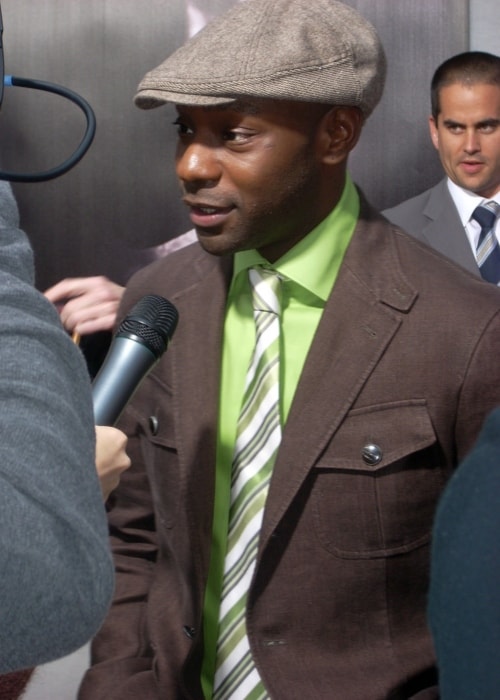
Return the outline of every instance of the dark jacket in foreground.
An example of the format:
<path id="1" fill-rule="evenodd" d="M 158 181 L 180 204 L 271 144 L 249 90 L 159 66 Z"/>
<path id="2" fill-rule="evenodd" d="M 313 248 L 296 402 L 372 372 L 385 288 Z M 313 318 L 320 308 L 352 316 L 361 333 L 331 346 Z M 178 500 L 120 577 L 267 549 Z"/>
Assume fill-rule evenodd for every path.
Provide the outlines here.
<path id="1" fill-rule="evenodd" d="M 500 290 L 465 272 L 389 224 L 365 205 L 307 358 L 283 434 L 266 505 L 255 576 L 249 597 L 248 630 L 255 661 L 271 698 L 278 700 L 392 700 L 436 698 L 433 649 L 426 623 L 430 536 L 436 503 L 455 466 L 473 445 L 485 415 L 500 401 Z M 84 680 L 81 697 L 87 700 L 200 699 L 203 599 L 209 563 L 214 487 L 217 412 L 223 319 L 232 261 L 209 256 L 196 243 L 138 272 L 127 289 L 121 315 L 146 293 L 155 292 L 168 297 L 179 309 L 180 322 L 170 349 L 133 399 L 122 425 L 128 430 L 133 467 L 125 473 L 109 507 L 117 571 L 117 588 L 114 606 L 92 649 L 94 665 Z M 362 458 L 365 445 L 378 445 L 383 459 L 372 466 Z"/>
<path id="2" fill-rule="evenodd" d="M 499 544 L 500 522 L 500 409 L 489 416 L 476 445 L 452 477 L 439 504 L 435 525 L 432 558 L 429 618 L 434 636 L 439 668 L 442 700 L 498 700 L 500 692 L 500 549 Z"/>

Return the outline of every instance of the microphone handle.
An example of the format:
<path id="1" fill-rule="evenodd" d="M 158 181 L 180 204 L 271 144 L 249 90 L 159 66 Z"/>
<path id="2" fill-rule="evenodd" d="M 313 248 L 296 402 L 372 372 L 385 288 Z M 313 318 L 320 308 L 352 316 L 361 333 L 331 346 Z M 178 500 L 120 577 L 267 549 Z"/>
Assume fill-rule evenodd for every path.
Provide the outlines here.
<path id="1" fill-rule="evenodd" d="M 107 356 L 92 385 L 92 393 L 95 425 L 114 426 L 118 420 L 126 405 L 133 395 L 144 377 L 159 359 L 142 343 L 126 337 L 115 337 L 108 352 Z"/>

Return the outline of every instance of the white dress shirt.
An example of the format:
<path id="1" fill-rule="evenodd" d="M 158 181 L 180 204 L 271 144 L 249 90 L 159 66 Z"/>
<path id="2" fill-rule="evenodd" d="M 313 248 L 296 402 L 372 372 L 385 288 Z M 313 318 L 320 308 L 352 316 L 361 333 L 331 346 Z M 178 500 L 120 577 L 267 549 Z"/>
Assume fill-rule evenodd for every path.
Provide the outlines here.
<path id="1" fill-rule="evenodd" d="M 471 218 L 474 211 L 477 206 L 492 201 L 496 201 L 500 206 L 500 190 L 492 198 L 485 198 L 463 188 L 457 185 L 448 178 L 447 184 L 451 196 L 454 202 L 467 237 L 471 246 L 472 250 L 475 255 L 481 229 L 480 224 Z M 500 242 L 500 216 L 496 221 L 495 235 Z"/>

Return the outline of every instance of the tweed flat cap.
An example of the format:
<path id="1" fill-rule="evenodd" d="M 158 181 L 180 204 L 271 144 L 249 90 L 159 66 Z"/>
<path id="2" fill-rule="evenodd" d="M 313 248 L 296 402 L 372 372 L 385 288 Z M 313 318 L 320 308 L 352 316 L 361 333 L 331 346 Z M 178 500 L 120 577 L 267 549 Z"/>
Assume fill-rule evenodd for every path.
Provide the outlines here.
<path id="1" fill-rule="evenodd" d="M 141 109 L 150 109 L 168 102 L 187 105 L 225 105 L 243 97 L 277 99 L 359 107 L 366 118 L 374 108 L 382 95 L 386 69 L 384 50 L 373 26 L 354 9 L 337 0 L 245 0 L 212 21 L 155 69 L 147 73 L 139 85 L 134 101 Z"/>

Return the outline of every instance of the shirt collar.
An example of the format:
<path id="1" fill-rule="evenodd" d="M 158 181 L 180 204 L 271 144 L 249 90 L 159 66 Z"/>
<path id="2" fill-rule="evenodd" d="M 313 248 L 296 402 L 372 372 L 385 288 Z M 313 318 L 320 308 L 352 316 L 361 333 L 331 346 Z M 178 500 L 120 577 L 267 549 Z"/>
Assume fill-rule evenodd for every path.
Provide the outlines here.
<path id="1" fill-rule="evenodd" d="M 321 223 L 271 266 L 255 249 L 236 253 L 234 267 L 233 279 L 243 270 L 259 264 L 272 268 L 283 274 L 286 279 L 291 280 L 308 290 L 324 301 L 328 298 L 353 232 L 359 215 L 359 196 L 351 178 L 347 175 L 343 193 L 337 205 Z"/>
<path id="2" fill-rule="evenodd" d="M 462 225 L 465 227 L 471 219 L 473 212 L 477 206 L 488 201 L 497 201 L 500 205 L 500 193 L 497 193 L 494 197 L 487 199 L 478 195 L 455 184 L 449 177 L 447 180 L 448 189 L 457 209 Z"/>

